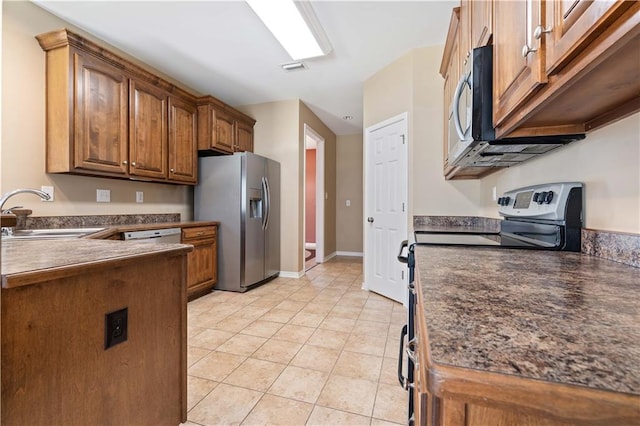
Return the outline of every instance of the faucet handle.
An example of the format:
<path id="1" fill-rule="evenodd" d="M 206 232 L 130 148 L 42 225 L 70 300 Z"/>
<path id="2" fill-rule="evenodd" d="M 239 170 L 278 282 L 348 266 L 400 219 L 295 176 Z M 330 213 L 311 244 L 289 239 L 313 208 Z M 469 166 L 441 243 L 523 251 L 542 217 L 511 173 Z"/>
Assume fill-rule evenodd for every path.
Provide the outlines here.
<path id="1" fill-rule="evenodd" d="M 16 209 L 20 209 L 24 207 L 22 206 L 15 206 L 2 210 L 1 214 L 14 214 L 12 210 Z"/>

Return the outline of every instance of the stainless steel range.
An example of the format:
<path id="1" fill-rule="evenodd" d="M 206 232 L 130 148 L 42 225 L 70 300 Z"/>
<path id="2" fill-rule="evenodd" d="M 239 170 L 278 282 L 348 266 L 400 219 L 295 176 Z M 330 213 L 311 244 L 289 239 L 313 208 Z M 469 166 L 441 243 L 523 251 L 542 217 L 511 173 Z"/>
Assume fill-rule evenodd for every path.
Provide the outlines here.
<path id="1" fill-rule="evenodd" d="M 447 229 L 422 229 L 414 231 L 416 244 L 447 245 L 497 246 L 516 248 L 548 249 L 553 250 L 580 251 L 582 220 L 583 184 L 575 182 L 565 182 L 531 186 L 508 191 L 498 199 L 498 212 L 503 217 L 499 231 L 491 231 L 479 229 L 468 230 L 462 227 L 451 227 Z"/>
<path id="2" fill-rule="evenodd" d="M 458 226 L 446 227 L 426 227 L 422 229 L 414 230 L 415 243 L 410 245 L 407 240 L 401 243 L 398 260 L 408 264 L 409 275 L 408 322 L 401 330 L 400 351 L 398 365 L 398 376 L 400 383 L 408 392 L 408 424 L 413 425 L 414 371 L 416 346 L 414 317 L 417 304 L 414 283 L 415 268 L 414 245 L 423 245 L 464 246 L 521 249 L 572 251 L 581 251 L 581 236 L 583 205 L 583 184 L 576 182 L 565 182 L 536 185 L 507 191 L 498 200 L 498 211 L 502 218 L 499 231 Z M 403 376 L 403 359 L 406 355 L 407 362 L 407 376 Z M 403 257 L 403 250 L 408 246 L 408 255 Z"/>

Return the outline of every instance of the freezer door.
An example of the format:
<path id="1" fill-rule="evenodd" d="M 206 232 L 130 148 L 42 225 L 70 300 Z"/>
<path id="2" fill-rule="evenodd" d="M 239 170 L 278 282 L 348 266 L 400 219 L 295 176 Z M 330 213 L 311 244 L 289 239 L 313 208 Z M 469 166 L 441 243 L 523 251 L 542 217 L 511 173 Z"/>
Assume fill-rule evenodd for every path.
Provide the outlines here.
<path id="1" fill-rule="evenodd" d="M 242 169 L 243 193 L 243 202 L 242 211 L 244 231 L 243 249 L 244 255 L 244 278 L 242 284 L 245 287 L 258 283 L 265 278 L 265 261 L 264 257 L 265 245 L 265 234 L 263 227 L 267 207 L 262 182 L 265 175 L 265 158 L 245 153 L 243 157 Z"/>
<path id="2" fill-rule="evenodd" d="M 268 219 L 266 223 L 265 246 L 265 275 L 267 278 L 277 276 L 280 270 L 280 169 L 280 164 L 272 160 L 267 160 L 266 165 L 266 180 L 268 191 Z"/>

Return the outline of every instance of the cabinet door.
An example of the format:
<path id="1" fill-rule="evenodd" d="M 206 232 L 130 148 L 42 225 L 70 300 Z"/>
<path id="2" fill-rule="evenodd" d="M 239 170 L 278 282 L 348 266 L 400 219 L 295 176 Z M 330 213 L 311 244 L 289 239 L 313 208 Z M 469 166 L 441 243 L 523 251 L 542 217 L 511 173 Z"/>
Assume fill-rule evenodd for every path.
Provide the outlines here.
<path id="1" fill-rule="evenodd" d="M 551 74 L 557 71 L 573 57 L 576 52 L 588 44 L 599 34 L 601 29 L 608 26 L 624 11 L 633 5 L 633 1 L 605 0 L 592 1 L 582 0 L 547 0 L 546 5 L 545 35 L 546 47 L 546 73 Z"/>
<path id="2" fill-rule="evenodd" d="M 181 99 L 170 96 L 169 101 L 169 180 L 195 184 L 197 177 L 197 156 L 196 123 L 196 108 L 191 104 Z"/>
<path id="3" fill-rule="evenodd" d="M 221 113 L 221 120 L 218 124 L 218 119 L 219 114 L 214 105 L 204 103 L 198 106 L 198 117 L 197 121 L 198 131 L 198 150 L 214 150 L 226 153 L 233 153 L 233 139 L 230 132 L 233 130 L 226 125 L 227 120 L 222 117 L 225 113 Z M 218 125 L 220 124 L 220 138 L 219 136 Z"/>
<path id="4" fill-rule="evenodd" d="M 235 124 L 234 120 L 227 112 L 219 110 L 215 112 L 216 141 L 216 145 L 230 152 L 236 151 Z"/>
<path id="5" fill-rule="evenodd" d="M 117 69 L 103 62 L 75 53 L 73 57 L 74 61 L 75 92 L 74 126 L 74 168 L 121 174 L 127 174 L 127 78 Z"/>
<path id="6" fill-rule="evenodd" d="M 528 0 L 524 1 L 494 1 L 494 30 L 493 109 L 494 126 L 499 126 L 518 106 L 535 92 L 542 85 L 547 81 L 544 71 L 544 54 L 541 50 L 542 46 L 533 36 L 534 29 L 540 24 L 540 11 L 541 3 L 537 0 Z"/>
<path id="7" fill-rule="evenodd" d="M 471 33 L 471 44 L 472 48 L 486 46 L 492 33 L 492 18 L 493 2 L 488 0 L 476 0 L 468 2 L 470 3 Z"/>
<path id="8" fill-rule="evenodd" d="M 235 121 L 236 129 L 237 151 L 253 152 L 253 127 L 249 124 L 242 121 Z"/>
<path id="9" fill-rule="evenodd" d="M 132 175 L 163 179 L 167 177 L 167 96 L 165 91 L 150 84 L 131 80 L 130 85 L 130 129 L 129 158 L 130 164 L 129 173 Z"/>

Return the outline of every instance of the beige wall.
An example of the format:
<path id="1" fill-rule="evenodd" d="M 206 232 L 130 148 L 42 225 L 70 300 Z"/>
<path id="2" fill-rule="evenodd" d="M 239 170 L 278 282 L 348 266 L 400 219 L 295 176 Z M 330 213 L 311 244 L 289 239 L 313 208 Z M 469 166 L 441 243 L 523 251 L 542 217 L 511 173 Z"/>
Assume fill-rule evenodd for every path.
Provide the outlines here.
<path id="1" fill-rule="evenodd" d="M 363 133 L 337 136 L 336 149 L 336 243 L 338 252 L 363 253 L 363 247 L 363 138 Z M 346 200 L 350 200 L 350 207 L 346 206 Z"/>
<path id="2" fill-rule="evenodd" d="M 2 108 L 3 120 L 1 146 L 1 164 L 0 189 L 2 193 L 18 188 L 38 188 L 42 185 L 54 186 L 55 202 L 40 202 L 37 197 L 30 195 L 19 195 L 10 200 L 5 207 L 20 204 L 32 209 L 34 216 L 148 213 L 180 213 L 183 219 L 192 219 L 192 190 L 188 186 L 146 183 L 122 180 L 51 174 L 45 174 L 45 55 L 35 39 L 35 35 L 64 27 L 73 27 L 29 2 L 3 2 L 2 55 Z M 111 203 L 95 203 L 95 190 L 99 189 L 111 189 Z M 135 203 L 135 191 L 144 191 L 144 204 Z"/>
<path id="3" fill-rule="evenodd" d="M 301 149 L 304 150 L 304 127 L 305 123 L 323 138 L 325 142 L 324 155 L 324 190 L 326 194 L 324 205 L 324 254 L 326 258 L 335 254 L 336 250 L 336 135 L 302 102 L 300 102 L 299 138 L 301 142 Z M 304 257 L 302 257 L 302 265 L 304 265 Z"/>
<path id="4" fill-rule="evenodd" d="M 585 201 L 584 222 L 586 228 L 623 232 L 640 233 L 640 114 L 636 114 L 623 120 L 588 134 L 586 139 L 571 144 L 546 155 L 497 173 L 484 179 L 482 192 L 485 203 L 485 214 L 489 215 L 496 210 L 490 196 L 493 185 L 496 186 L 499 193 L 510 189 L 541 182 L 564 181 L 579 181 L 585 184 Z"/>
<path id="5" fill-rule="evenodd" d="M 304 124 L 306 123 L 325 139 L 325 189 L 329 195 L 329 199 L 325 201 L 325 256 L 335 252 L 335 151 L 336 137 L 328 128 L 304 103 L 298 99 L 243 106 L 237 108 L 256 119 L 254 130 L 254 152 L 281 162 L 281 209 L 282 213 L 281 252 L 281 269 L 285 275 L 301 275 L 304 270 L 304 178 L 304 159 L 305 155 Z"/>
<path id="6" fill-rule="evenodd" d="M 585 207 L 585 227 L 596 229 L 640 233 L 640 113 L 592 133 L 585 140 L 574 143 L 557 151 L 478 180 L 445 181 L 442 175 L 442 147 L 444 111 L 443 102 L 443 79 L 438 73 L 442 52 L 442 45 L 414 50 L 378 72 L 364 83 L 364 106 L 365 128 L 405 111 L 409 112 L 409 206 L 410 215 L 477 215 L 497 217 L 495 204 L 492 198 L 492 187 L 496 186 L 498 192 L 531 184 L 565 180 L 584 182 L 586 186 Z"/>

